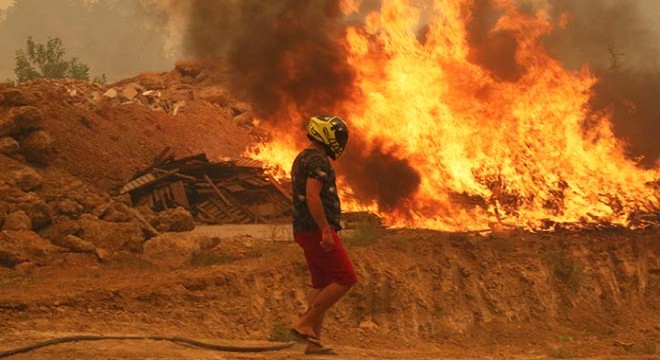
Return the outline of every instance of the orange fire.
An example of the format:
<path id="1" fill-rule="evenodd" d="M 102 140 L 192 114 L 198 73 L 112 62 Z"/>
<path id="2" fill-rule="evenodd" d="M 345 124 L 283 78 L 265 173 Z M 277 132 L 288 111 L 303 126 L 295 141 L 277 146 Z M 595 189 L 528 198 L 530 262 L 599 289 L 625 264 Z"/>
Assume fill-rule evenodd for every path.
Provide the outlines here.
<path id="1" fill-rule="evenodd" d="M 344 183 L 343 205 L 350 210 L 368 210 L 378 212 L 389 225 L 451 230 L 484 229 L 493 224 L 522 226 L 531 229 L 543 228 L 550 222 L 592 223 L 601 222 L 631 226 L 630 213 L 660 209 L 659 192 L 649 184 L 660 179 L 660 169 L 643 169 L 624 155 L 624 144 L 614 136 L 608 114 L 590 115 L 588 107 L 592 87 L 597 80 L 586 67 L 577 72 L 567 70 L 543 48 L 540 39 L 556 26 L 565 26 L 566 15 L 555 25 L 545 11 L 531 15 L 522 14 L 509 0 L 496 1 L 504 12 L 491 32 L 511 32 L 517 41 L 515 60 L 525 71 L 516 81 L 502 81 L 471 60 L 466 25 L 471 16 L 472 0 L 434 0 L 432 9 L 423 9 L 406 0 L 384 0 L 380 10 L 369 14 L 363 26 L 349 28 L 344 39 L 349 53 L 348 62 L 356 74 L 354 97 L 335 112 L 347 116 L 353 134 L 359 133 L 366 142 L 365 154 L 378 145 L 398 158 L 407 160 L 420 175 L 422 182 L 413 197 L 406 200 L 406 209 L 385 212 L 375 204 L 356 201 L 349 186 Z M 285 175 L 302 144 L 294 133 L 299 129 L 277 130 L 274 140 L 250 150 L 249 155 L 266 161 L 280 177 Z M 303 118 L 293 102 L 283 115 L 297 120 Z M 419 24 L 422 16 L 428 25 L 421 41 Z M 355 6 L 343 6 L 354 11 Z"/>

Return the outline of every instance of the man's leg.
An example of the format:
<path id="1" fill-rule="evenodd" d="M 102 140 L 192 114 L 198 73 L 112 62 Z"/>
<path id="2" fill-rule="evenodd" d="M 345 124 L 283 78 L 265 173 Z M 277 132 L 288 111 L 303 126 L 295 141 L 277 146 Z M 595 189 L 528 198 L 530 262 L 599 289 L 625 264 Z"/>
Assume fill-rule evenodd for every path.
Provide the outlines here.
<path id="1" fill-rule="evenodd" d="M 320 293 L 321 289 L 313 289 L 310 293 L 307 300 L 307 307 L 304 317 L 309 312 L 312 307 L 315 300 L 319 293 Z M 308 353 L 316 353 L 325 348 L 323 345 L 315 344 L 308 341 L 305 352 Z M 313 324 L 313 329 L 315 334 L 319 339 L 321 336 L 321 332 L 322 324 L 324 316 L 323 315 L 318 323 Z"/>
<path id="2" fill-rule="evenodd" d="M 307 312 L 298 322 L 295 326 L 295 329 L 299 332 L 305 334 L 313 334 L 318 336 L 314 328 L 318 326 L 319 332 L 326 311 L 330 308 L 347 293 L 351 286 L 343 285 L 336 283 L 331 283 L 320 291 L 314 300 Z"/>
<path id="3" fill-rule="evenodd" d="M 310 310 L 312 307 L 315 300 L 322 289 L 313 289 L 308 296 L 307 309 L 304 315 L 303 316 L 307 315 L 307 314 Z M 315 335 L 320 338 L 321 334 L 321 330 L 323 319 L 325 317 L 321 317 L 320 321 L 312 325 Z"/>

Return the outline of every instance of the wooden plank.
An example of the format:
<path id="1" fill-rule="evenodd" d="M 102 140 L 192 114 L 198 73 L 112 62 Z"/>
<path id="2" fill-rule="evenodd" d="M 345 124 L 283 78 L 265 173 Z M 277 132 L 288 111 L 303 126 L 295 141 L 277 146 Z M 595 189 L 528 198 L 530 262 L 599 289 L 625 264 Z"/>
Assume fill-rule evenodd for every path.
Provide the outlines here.
<path id="1" fill-rule="evenodd" d="M 201 206 L 203 203 L 201 204 L 197 204 L 199 205 L 195 206 L 195 210 L 205 217 L 210 221 L 208 222 L 215 221 L 215 216 L 213 216 L 208 212 Z"/>
<path id="2" fill-rule="evenodd" d="M 154 168 L 153 171 L 158 173 L 165 174 L 169 173 L 171 175 L 180 178 L 192 181 L 196 181 L 198 179 L 194 177 L 186 175 L 179 173 L 180 169 L 176 168 L 170 170 L 166 170 L 158 168 Z M 177 171 L 173 173 L 172 174 L 173 171 Z"/>
<path id="3" fill-rule="evenodd" d="M 170 185 L 170 189 L 172 193 L 174 202 L 178 205 L 182 206 L 187 209 L 190 209 L 190 204 L 186 194 L 185 188 L 182 181 L 178 181 Z"/>
<path id="4" fill-rule="evenodd" d="M 271 175 L 268 175 L 268 178 L 273 186 L 283 195 L 290 201 L 292 201 L 292 194 L 281 186 Z"/>
<path id="5" fill-rule="evenodd" d="M 253 178 L 247 178 L 241 179 L 245 182 L 256 187 L 261 187 L 269 184 L 269 182 L 265 180 L 255 177 L 251 177 Z"/>
<path id="6" fill-rule="evenodd" d="M 253 159 L 247 158 L 239 158 L 235 160 L 234 161 L 234 165 L 238 167 L 253 168 L 259 169 L 263 169 L 263 164 L 261 161 Z"/>
<path id="7" fill-rule="evenodd" d="M 208 175 L 205 174 L 204 177 L 207 182 L 221 199 L 223 200 L 226 205 L 230 205 L 231 204 L 227 198 L 225 196 L 216 186 L 208 176 Z"/>
<path id="8" fill-rule="evenodd" d="M 238 192 L 242 192 L 247 190 L 242 186 L 238 184 L 232 183 L 233 184 L 221 185 L 220 186 L 230 191 L 235 193 Z"/>
<path id="9" fill-rule="evenodd" d="M 120 192 L 123 194 L 144 186 L 155 181 L 157 179 L 153 174 L 149 173 L 144 175 L 130 181 L 123 186 Z"/>
<path id="10" fill-rule="evenodd" d="M 232 219 L 235 217 L 231 214 L 229 213 L 227 209 L 225 209 L 225 205 L 222 205 L 219 201 L 212 197 L 209 197 L 209 199 L 216 207 L 218 209 L 228 217 L 228 218 Z"/>

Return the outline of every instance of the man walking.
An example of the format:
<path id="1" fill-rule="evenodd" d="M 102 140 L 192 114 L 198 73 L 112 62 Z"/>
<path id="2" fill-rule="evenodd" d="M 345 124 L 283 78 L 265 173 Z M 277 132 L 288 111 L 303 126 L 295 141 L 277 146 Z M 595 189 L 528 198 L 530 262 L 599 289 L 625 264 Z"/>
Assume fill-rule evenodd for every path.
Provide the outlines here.
<path id="1" fill-rule="evenodd" d="M 297 156 L 292 166 L 293 216 L 294 239 L 302 247 L 311 275 L 313 290 L 309 296 L 307 312 L 294 324 L 291 330 L 293 334 L 307 342 L 306 354 L 334 354 L 333 349 L 323 346 L 320 341 L 321 329 L 326 311 L 336 303 L 357 281 L 355 270 L 337 234 L 341 228 L 340 221 L 341 207 L 336 185 L 336 175 L 328 157 L 337 160 L 344 152 L 348 138 L 348 129 L 345 122 L 337 116 L 312 116 L 307 126 L 307 136 L 310 140 L 310 145 Z"/>

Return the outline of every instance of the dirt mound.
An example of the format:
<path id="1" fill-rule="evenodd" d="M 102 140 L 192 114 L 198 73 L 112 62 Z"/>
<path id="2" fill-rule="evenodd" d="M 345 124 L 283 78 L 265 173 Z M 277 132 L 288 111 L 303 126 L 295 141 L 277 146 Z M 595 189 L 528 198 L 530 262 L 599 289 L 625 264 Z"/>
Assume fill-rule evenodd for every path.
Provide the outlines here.
<path id="1" fill-rule="evenodd" d="M 232 99 L 222 85 L 211 85 L 193 77 L 187 72 L 176 69 L 168 73 L 149 73 L 108 86 L 73 80 L 41 80 L 17 85 L 3 84 L 0 105 L 0 135 L 17 135 L 15 139 L 4 137 L 0 140 L 0 146 L 5 154 L 13 156 L 19 152 L 17 145 L 24 151 L 23 157 L 45 163 L 39 154 L 49 152 L 50 166 L 65 170 L 106 191 L 115 191 L 139 169 L 147 165 L 166 146 L 171 146 L 178 156 L 205 153 L 212 159 L 239 156 L 253 139 L 249 106 Z M 19 125 L 15 119 L 23 119 Z"/>

